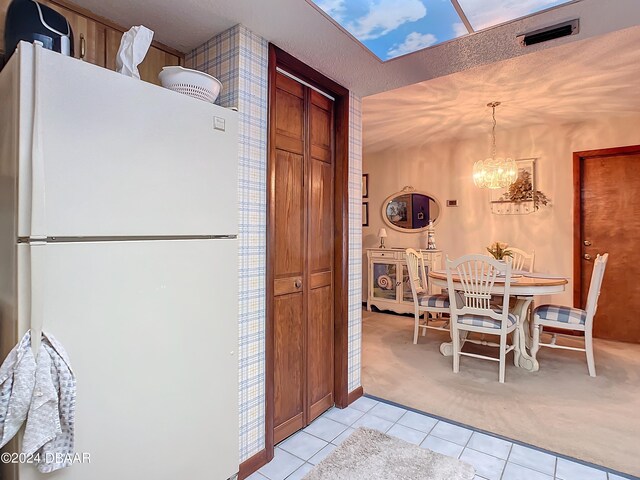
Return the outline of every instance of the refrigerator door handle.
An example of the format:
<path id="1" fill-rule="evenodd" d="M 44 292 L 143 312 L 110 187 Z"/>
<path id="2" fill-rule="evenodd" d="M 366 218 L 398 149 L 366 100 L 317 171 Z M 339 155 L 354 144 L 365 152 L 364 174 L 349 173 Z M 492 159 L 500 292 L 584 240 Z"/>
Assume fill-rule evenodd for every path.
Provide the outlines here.
<path id="1" fill-rule="evenodd" d="M 32 210 L 31 215 L 30 236 L 33 238 L 45 238 L 47 233 L 45 206 L 45 168 L 42 141 L 41 128 L 41 70 L 40 66 L 43 46 L 35 41 L 34 55 L 33 108 L 33 119 L 31 163 L 32 165 L 31 192 Z"/>
<path id="2" fill-rule="evenodd" d="M 44 320 L 44 271 L 46 255 L 46 242 L 34 242 L 32 241 L 30 245 L 30 269 L 31 273 L 30 284 L 31 288 L 30 297 L 30 316 L 31 346 L 34 356 L 37 361 L 37 356 L 40 349 L 41 339 Z"/>

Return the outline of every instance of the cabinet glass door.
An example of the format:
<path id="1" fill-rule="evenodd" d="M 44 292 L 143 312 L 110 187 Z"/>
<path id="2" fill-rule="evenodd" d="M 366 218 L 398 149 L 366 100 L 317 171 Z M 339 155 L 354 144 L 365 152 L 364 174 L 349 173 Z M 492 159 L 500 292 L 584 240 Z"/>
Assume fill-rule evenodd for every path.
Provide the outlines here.
<path id="1" fill-rule="evenodd" d="M 403 269 L 402 288 L 403 301 L 408 302 L 413 302 L 413 298 L 411 286 L 408 269 L 407 265 L 403 265 Z"/>
<path id="2" fill-rule="evenodd" d="M 373 263 L 373 297 L 383 299 L 395 301 L 396 299 L 396 287 L 397 277 L 396 264 L 382 263 Z"/>

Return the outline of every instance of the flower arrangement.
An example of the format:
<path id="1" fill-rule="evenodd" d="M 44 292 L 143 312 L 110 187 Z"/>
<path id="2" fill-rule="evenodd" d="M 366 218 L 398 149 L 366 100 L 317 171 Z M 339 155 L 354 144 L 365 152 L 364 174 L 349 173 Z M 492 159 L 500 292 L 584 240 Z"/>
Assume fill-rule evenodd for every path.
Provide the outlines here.
<path id="1" fill-rule="evenodd" d="M 508 249 L 508 244 L 503 242 L 495 242 L 487 247 L 487 251 L 497 260 L 502 260 L 506 257 L 512 257 L 513 255 L 512 251 Z"/>
<path id="2" fill-rule="evenodd" d="M 550 199 L 542 192 L 538 190 L 534 190 L 531 180 L 531 173 L 527 171 L 522 171 L 515 182 L 510 185 L 507 192 L 503 194 L 501 200 L 514 202 L 533 201 L 534 209 L 538 210 L 541 205 L 545 206 L 550 203 Z"/>

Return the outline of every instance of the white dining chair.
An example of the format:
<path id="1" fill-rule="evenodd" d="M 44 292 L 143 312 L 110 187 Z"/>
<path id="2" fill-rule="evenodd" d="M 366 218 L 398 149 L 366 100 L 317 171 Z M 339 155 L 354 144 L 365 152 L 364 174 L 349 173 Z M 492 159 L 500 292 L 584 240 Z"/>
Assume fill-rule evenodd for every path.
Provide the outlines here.
<path id="1" fill-rule="evenodd" d="M 545 347 L 585 352 L 590 377 L 596 376 L 592 334 L 594 317 L 597 310 L 598 298 L 600 294 L 602 282 L 608 258 L 608 253 L 598 255 L 595 260 L 585 309 L 554 305 L 540 305 L 533 311 L 533 336 L 531 354 L 535 358 L 540 347 Z M 539 340 L 544 331 L 544 327 L 551 327 L 558 329 L 584 332 L 584 348 L 566 346 L 557 344 L 557 335 L 564 335 L 560 333 L 553 333 L 550 343 L 544 343 Z M 576 338 L 572 334 L 570 338 Z"/>
<path id="2" fill-rule="evenodd" d="M 512 270 L 533 272 L 534 270 L 535 250 L 530 253 L 523 250 L 517 248 L 509 247 L 508 250 L 511 251 L 512 255 L 511 257 L 506 257 L 506 260 L 512 264 Z"/>
<path id="3" fill-rule="evenodd" d="M 439 315 L 443 313 L 449 313 L 449 298 L 448 294 L 431 294 L 429 286 L 427 273 L 425 267 L 423 254 L 411 248 L 407 248 L 405 253 L 414 305 L 414 314 L 415 322 L 413 343 L 417 344 L 419 329 L 422 328 L 422 335 L 425 335 L 427 329 L 431 329 L 445 331 L 449 331 L 447 321 L 442 319 Z M 433 321 L 438 321 L 441 325 L 429 325 Z M 424 314 L 424 322 L 420 324 L 420 316 Z M 434 318 L 429 316 L 434 314 Z"/>
<path id="4" fill-rule="evenodd" d="M 499 261 L 485 255 L 467 255 L 454 260 L 447 259 L 446 264 L 448 289 L 450 298 L 451 325 L 453 345 L 453 371 L 458 374 L 461 355 L 499 362 L 499 381 L 504 384 L 506 363 L 506 354 L 514 349 L 514 345 L 507 345 L 507 336 L 517 328 L 518 317 L 508 311 L 511 281 L 511 263 Z M 461 351 L 466 342 L 495 347 L 499 347 L 499 358 Z M 488 342 L 483 339 L 479 340 L 467 338 L 471 332 L 499 336 L 499 343 Z M 502 306 L 492 306 L 491 301 L 496 285 L 504 286 L 504 293 L 500 294 Z M 462 288 L 458 296 L 454 287 L 453 275 L 458 278 Z"/>
<path id="5" fill-rule="evenodd" d="M 512 257 L 505 257 L 506 261 L 511 263 L 512 267 L 512 271 L 523 271 L 532 273 L 534 270 L 535 250 L 533 250 L 529 253 L 523 250 L 513 247 L 508 247 L 508 250 L 512 253 Z M 510 307 L 514 307 L 515 301 L 512 299 Z M 527 313 L 527 319 L 530 319 L 530 309 Z M 533 303 L 530 307 L 533 308 Z"/>

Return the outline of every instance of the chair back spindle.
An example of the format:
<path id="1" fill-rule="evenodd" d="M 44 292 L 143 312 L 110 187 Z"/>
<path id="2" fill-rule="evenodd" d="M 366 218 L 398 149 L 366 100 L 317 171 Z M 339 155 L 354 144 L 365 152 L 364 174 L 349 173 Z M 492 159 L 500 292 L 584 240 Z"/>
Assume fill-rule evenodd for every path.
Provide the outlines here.
<path id="1" fill-rule="evenodd" d="M 603 256 L 598 254 L 594 262 L 594 266 L 590 282 L 590 285 L 585 310 L 587 314 L 585 322 L 586 328 L 590 327 L 597 310 L 598 299 L 601 292 L 601 288 L 604 274 L 609 255 L 606 252 Z"/>

